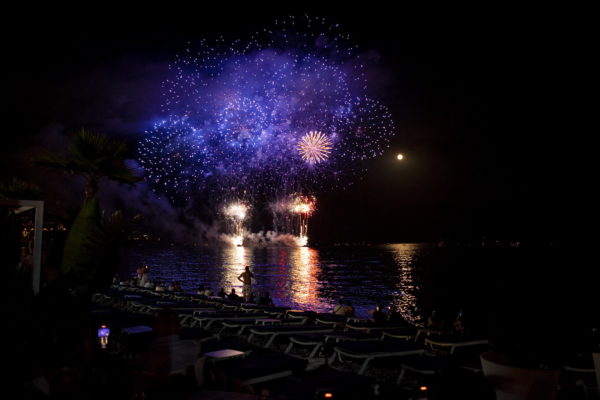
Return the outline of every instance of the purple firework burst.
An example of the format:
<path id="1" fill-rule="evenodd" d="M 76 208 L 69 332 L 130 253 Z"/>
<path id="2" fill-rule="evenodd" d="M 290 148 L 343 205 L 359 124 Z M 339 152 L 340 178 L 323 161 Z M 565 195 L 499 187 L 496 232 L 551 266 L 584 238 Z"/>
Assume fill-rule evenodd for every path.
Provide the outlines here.
<path id="1" fill-rule="evenodd" d="M 364 62 L 348 38 L 336 25 L 330 25 L 323 18 L 291 17 L 254 35 L 246 42 L 239 40 L 228 43 L 222 38 L 213 43 L 202 41 L 193 51 L 191 46 L 171 64 L 172 77 L 163 82 L 164 98 L 163 111 L 169 116 L 147 132 L 139 147 L 140 161 L 156 189 L 173 198 L 189 197 L 198 191 L 210 192 L 221 199 L 232 195 L 232 191 L 243 191 L 267 197 L 309 188 L 345 186 L 364 170 L 361 161 L 381 155 L 394 133 L 392 118 L 387 108 L 366 94 L 367 81 Z M 327 156 L 317 162 L 305 157 L 298 145 L 310 131 L 320 132 L 327 140 Z"/>

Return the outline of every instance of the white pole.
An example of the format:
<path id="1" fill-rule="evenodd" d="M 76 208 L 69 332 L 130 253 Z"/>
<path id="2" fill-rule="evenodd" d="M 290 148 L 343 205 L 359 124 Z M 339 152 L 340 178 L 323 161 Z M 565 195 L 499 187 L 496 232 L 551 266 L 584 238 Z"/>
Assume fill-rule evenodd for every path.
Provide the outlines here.
<path id="1" fill-rule="evenodd" d="M 44 205 L 44 201 L 34 200 L 0 200 L 0 206 L 6 206 L 16 208 L 14 212 L 17 214 L 35 208 L 34 233 L 33 265 L 32 278 L 32 288 L 35 295 L 39 294 L 41 279 L 41 266 L 42 244 L 43 223 Z"/>

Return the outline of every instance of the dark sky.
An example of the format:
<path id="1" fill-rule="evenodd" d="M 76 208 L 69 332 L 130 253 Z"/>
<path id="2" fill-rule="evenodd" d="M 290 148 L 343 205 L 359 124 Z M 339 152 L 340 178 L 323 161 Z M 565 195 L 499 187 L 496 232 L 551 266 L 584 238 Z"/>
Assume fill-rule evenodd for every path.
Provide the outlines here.
<path id="1" fill-rule="evenodd" d="M 311 10 L 343 25 L 363 51 L 375 50 L 380 57 L 377 85 L 397 124 L 397 134 L 388 153 L 371 163 L 363 180 L 347 190 L 320 196 L 319 210 L 310 224 L 315 240 L 382 241 L 461 240 L 478 238 L 551 241 L 559 239 L 572 202 L 574 182 L 561 161 L 572 124 L 567 117 L 575 101 L 566 100 L 579 79 L 573 71 L 578 49 L 573 45 L 575 18 L 562 10 L 540 10 L 462 9 L 427 11 L 357 9 L 349 11 Z M 161 79 L 167 74 L 166 65 L 186 41 L 222 33 L 235 37 L 246 35 L 291 12 L 259 12 L 248 9 L 204 12 L 156 9 L 141 14 L 122 10 L 93 10 L 70 17 L 58 10 L 34 17 L 21 11 L 13 14 L 15 25 L 3 28 L 5 88 L 9 105 L 3 137 L 1 176 L 33 176 L 26 161 L 30 148 L 41 146 L 56 150 L 65 146 L 60 137 L 82 127 L 130 138 L 143 131 L 159 111 Z M 393 158 L 400 151 L 407 157 L 401 164 Z"/>

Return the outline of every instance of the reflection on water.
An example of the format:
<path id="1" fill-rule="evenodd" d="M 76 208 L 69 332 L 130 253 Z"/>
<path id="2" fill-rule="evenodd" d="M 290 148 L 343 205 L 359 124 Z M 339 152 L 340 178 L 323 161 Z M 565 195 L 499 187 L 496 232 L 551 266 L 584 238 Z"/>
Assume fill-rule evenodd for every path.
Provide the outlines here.
<path id="1" fill-rule="evenodd" d="M 240 246 L 231 246 L 223 248 L 222 254 L 223 258 L 222 266 L 223 265 L 221 276 L 218 282 L 218 286 L 225 288 L 229 291 L 233 287 L 241 287 L 241 283 L 237 278 L 244 270 L 246 265 L 252 265 L 253 259 L 253 254 L 244 247 Z"/>
<path id="2" fill-rule="evenodd" d="M 422 320 L 420 311 L 417 300 L 417 293 L 418 287 L 415 282 L 414 273 L 418 250 L 423 246 L 416 244 L 393 244 L 386 247 L 392 251 L 397 270 L 397 277 L 395 281 L 397 291 L 392 302 L 402 314 L 406 320 L 416 324 Z"/>
<path id="3" fill-rule="evenodd" d="M 318 297 L 318 289 L 319 283 L 317 279 L 317 275 L 320 268 L 319 263 L 319 254 L 318 250 L 306 247 L 292 248 L 292 254 L 290 258 L 289 281 L 291 282 L 290 293 L 291 301 L 303 309 L 320 310 L 323 308 Z"/>
<path id="4" fill-rule="evenodd" d="M 310 309 L 321 312 L 330 312 L 340 298 L 351 301 L 355 307 L 358 316 L 367 317 L 369 310 L 379 303 L 386 305 L 396 305 L 408 321 L 418 322 L 422 320 L 422 312 L 419 274 L 414 273 L 422 261 L 419 255 L 427 249 L 421 244 L 395 244 L 383 246 L 314 249 L 306 247 L 280 247 L 262 248 L 236 247 L 184 249 L 180 248 L 132 248 L 123 275 L 134 274 L 136 265 L 146 263 L 151 265 L 151 279 L 169 282 L 180 281 L 185 291 L 194 292 L 199 284 L 204 284 L 216 292 L 222 287 L 229 292 L 232 288 L 241 289 L 242 285 L 237 278 L 243 271 L 248 264 L 256 278 L 253 284 L 254 291 L 269 291 L 276 304 L 296 308 Z"/>

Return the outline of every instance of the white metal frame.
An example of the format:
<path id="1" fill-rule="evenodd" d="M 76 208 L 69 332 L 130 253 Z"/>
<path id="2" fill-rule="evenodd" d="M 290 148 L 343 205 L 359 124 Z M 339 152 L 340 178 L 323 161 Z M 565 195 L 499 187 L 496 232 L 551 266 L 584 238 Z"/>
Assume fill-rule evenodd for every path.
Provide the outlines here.
<path id="1" fill-rule="evenodd" d="M 32 275 L 32 288 L 35 295 L 39 294 L 41 279 L 41 265 L 42 243 L 43 223 L 44 205 L 44 201 L 34 200 L 0 200 L 0 206 L 15 207 L 14 213 L 18 214 L 35 208 L 34 238 L 33 261 L 34 261 Z"/>

